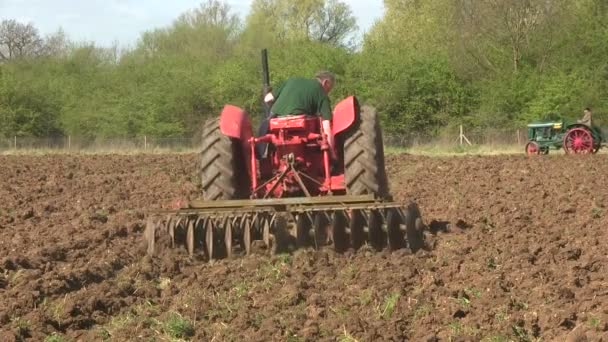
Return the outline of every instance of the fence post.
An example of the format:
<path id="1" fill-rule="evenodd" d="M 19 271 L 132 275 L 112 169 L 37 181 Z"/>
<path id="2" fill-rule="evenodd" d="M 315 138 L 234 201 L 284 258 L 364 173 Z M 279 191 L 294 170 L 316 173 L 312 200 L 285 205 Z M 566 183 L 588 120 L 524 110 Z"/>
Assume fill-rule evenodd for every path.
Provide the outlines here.
<path id="1" fill-rule="evenodd" d="M 520 131 L 521 130 L 517 129 L 517 144 L 520 145 L 521 145 Z"/>
<path id="2" fill-rule="evenodd" d="M 16 151 L 17 147 L 17 136 L 14 136 L 14 148 Z"/>
<path id="3" fill-rule="evenodd" d="M 463 135 L 464 137 L 463 131 L 463 127 L 461 124 L 459 127 L 460 130 L 459 135 L 460 145 L 463 145 Z"/>
<path id="4" fill-rule="evenodd" d="M 144 150 L 147 150 L 147 137 L 145 134 L 144 139 Z"/>
<path id="5" fill-rule="evenodd" d="M 460 145 L 463 145 L 464 141 L 465 142 L 470 146 L 472 146 L 471 142 L 468 139 L 464 134 L 463 127 L 463 125 L 460 125 L 459 128 L 460 132 L 459 133 L 459 137 Z"/>
<path id="6" fill-rule="evenodd" d="M 71 135 L 68 135 L 68 150 L 71 150 Z"/>

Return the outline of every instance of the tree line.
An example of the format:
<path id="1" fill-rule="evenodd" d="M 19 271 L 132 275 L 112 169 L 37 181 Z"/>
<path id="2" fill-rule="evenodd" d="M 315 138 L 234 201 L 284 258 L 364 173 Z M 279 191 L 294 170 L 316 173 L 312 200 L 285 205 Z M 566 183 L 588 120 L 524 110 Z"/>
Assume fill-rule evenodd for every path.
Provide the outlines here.
<path id="1" fill-rule="evenodd" d="M 384 0 L 385 12 L 369 31 L 360 36 L 352 9 L 342 0 L 254 0 L 246 17 L 238 17 L 226 2 L 209 0 L 177 17 L 171 25 L 143 32 L 134 47 L 100 46 L 93 43 L 73 41 L 60 30 L 43 38 L 34 25 L 6 19 L 0 23 L 0 136 L 55 136 L 74 135 L 88 137 L 182 136 L 196 134 L 205 118 L 217 116 L 225 103 L 242 106 L 254 116 L 262 114 L 260 49 L 268 47 L 272 82 L 276 83 L 292 76 L 311 76 L 320 69 L 332 70 L 337 76 L 338 84 L 331 96 L 334 103 L 347 95 L 355 94 L 364 102 L 375 106 L 382 115 L 385 131 L 400 134 L 414 133 L 432 135 L 459 124 L 481 129 L 513 129 L 555 113 L 570 118 L 578 117 L 584 107 L 593 107 L 596 119 L 602 119 L 607 107 L 604 95 L 608 87 L 608 1 L 597 0 Z"/>

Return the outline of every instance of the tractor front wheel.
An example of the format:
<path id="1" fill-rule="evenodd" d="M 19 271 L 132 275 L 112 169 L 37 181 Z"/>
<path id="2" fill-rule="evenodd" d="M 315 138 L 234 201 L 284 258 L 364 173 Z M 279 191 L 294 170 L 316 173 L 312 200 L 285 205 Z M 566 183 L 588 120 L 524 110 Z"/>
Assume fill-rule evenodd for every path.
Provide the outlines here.
<path id="1" fill-rule="evenodd" d="M 593 153 L 594 149 L 594 144 L 593 137 L 591 133 L 587 128 L 581 127 L 576 127 L 568 130 L 565 135 L 563 139 L 563 147 L 567 154 L 589 154 Z"/>
<path id="2" fill-rule="evenodd" d="M 526 154 L 529 156 L 533 155 L 537 155 L 541 154 L 541 150 L 538 143 L 533 141 L 529 141 L 526 145 L 525 148 Z"/>

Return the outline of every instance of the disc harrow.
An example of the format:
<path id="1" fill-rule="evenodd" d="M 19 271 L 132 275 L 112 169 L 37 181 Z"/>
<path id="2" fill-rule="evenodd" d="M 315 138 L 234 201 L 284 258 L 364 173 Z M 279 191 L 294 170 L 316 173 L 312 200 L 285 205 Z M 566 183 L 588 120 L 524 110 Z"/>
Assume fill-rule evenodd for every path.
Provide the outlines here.
<path id="1" fill-rule="evenodd" d="M 352 196 L 351 195 L 319 197 L 212 201 L 194 201 L 187 206 L 176 210 L 157 212 L 148 219 L 145 234 L 148 255 L 154 255 L 160 237 L 168 235 L 170 248 L 185 250 L 190 257 L 202 256 L 210 260 L 252 253 L 252 246 L 258 241 L 272 253 L 288 252 L 296 248 L 312 247 L 316 249 L 331 245 L 338 253 L 352 249 L 356 250 L 367 244 L 377 250 L 389 249 L 394 250 L 408 247 L 415 251 L 423 247 L 423 224 L 417 204 L 411 203 L 406 205 L 398 202 L 377 200 L 371 195 Z"/>

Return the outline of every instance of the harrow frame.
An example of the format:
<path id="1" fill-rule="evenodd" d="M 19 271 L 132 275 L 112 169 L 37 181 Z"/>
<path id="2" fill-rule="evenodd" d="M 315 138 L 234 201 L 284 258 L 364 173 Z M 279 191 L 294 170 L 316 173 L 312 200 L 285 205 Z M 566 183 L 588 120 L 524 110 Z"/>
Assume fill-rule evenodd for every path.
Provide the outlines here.
<path id="1" fill-rule="evenodd" d="M 214 246 L 224 245 L 222 256 L 230 258 L 233 253 L 233 246 L 235 241 L 246 254 L 250 254 L 253 241 L 261 240 L 268 249 L 274 252 L 283 252 L 288 250 L 290 245 L 301 247 L 312 246 L 316 248 L 333 244 L 338 253 L 352 248 L 357 249 L 367 242 L 379 250 L 387 246 L 392 250 L 402 248 L 407 244 L 414 250 L 421 248 L 423 225 L 418 207 L 413 203 L 406 204 L 394 201 L 377 199 L 372 195 L 339 195 L 316 197 L 211 201 L 195 200 L 185 207 L 175 210 L 165 210 L 154 212 L 155 216 L 149 218 L 146 228 L 145 237 L 148 243 L 148 254 L 153 255 L 156 248 L 156 241 L 158 234 L 167 235 L 171 238 L 171 247 L 176 249 L 176 236 L 181 236 L 189 256 L 193 257 L 198 247 L 202 247 L 207 258 L 211 260 L 218 256 Z"/>

